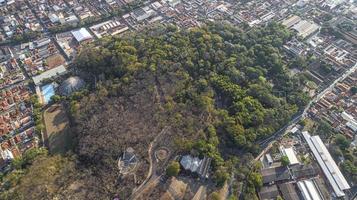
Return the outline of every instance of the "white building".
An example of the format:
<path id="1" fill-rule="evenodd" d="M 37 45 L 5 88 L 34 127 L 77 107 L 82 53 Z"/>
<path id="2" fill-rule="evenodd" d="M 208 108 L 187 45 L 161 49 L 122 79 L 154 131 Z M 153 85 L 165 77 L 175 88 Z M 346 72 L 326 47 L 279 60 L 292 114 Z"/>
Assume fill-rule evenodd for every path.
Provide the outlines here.
<path id="1" fill-rule="evenodd" d="M 14 157 L 11 151 L 7 149 L 3 150 L 0 150 L 0 153 L 3 160 L 10 160 L 14 159 Z"/>
<path id="2" fill-rule="evenodd" d="M 296 156 L 295 152 L 292 147 L 288 148 L 281 147 L 281 149 L 280 149 L 283 155 L 288 157 L 289 161 L 289 163 L 290 165 L 299 164 L 299 162 Z"/>
<path id="3" fill-rule="evenodd" d="M 334 192 L 337 197 L 341 197 L 345 196 L 344 190 L 346 190 L 350 189 L 350 187 L 345 178 L 338 167 L 328 151 L 326 147 L 319 136 L 310 136 L 309 132 L 304 131 L 302 134 L 318 163 L 331 186 Z"/>
<path id="4" fill-rule="evenodd" d="M 82 29 L 76 30 L 71 32 L 74 37 L 79 43 L 83 41 L 88 40 L 93 38 L 91 34 L 84 28 L 80 28 Z"/>
<path id="5" fill-rule="evenodd" d="M 346 122 L 347 120 L 346 125 L 346 126 L 352 130 L 356 133 L 357 131 L 357 122 L 352 115 L 349 114 L 344 111 L 344 112 L 341 113 L 341 116 Z"/>
<path id="6" fill-rule="evenodd" d="M 304 199 L 305 200 L 323 200 L 323 198 L 318 189 L 313 181 L 314 180 L 305 180 L 297 182 L 298 187 L 301 192 Z"/>

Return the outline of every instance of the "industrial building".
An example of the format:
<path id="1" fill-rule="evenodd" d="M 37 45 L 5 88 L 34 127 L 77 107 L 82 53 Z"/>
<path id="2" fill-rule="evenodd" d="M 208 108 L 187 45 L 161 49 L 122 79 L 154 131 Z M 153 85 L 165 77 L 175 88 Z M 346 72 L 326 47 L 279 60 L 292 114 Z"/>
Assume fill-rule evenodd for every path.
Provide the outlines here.
<path id="1" fill-rule="evenodd" d="M 303 196 L 304 200 L 323 200 L 322 194 L 321 193 L 314 182 L 313 179 L 309 179 L 311 180 L 305 180 L 297 182 L 298 187 L 301 192 L 302 196 Z"/>
<path id="2" fill-rule="evenodd" d="M 303 20 L 298 16 L 294 15 L 284 20 L 280 23 L 290 29 L 292 29 L 296 31 L 298 35 L 304 39 L 318 32 L 320 28 L 321 27 L 313 22 L 311 22 L 304 20 Z"/>
<path id="3" fill-rule="evenodd" d="M 294 15 L 287 19 L 282 22 L 282 25 L 287 26 L 285 27 L 290 28 L 302 20 L 301 19 L 299 16 Z"/>
<path id="4" fill-rule="evenodd" d="M 334 192 L 337 197 L 341 197 L 345 196 L 345 194 L 344 190 L 346 190 L 350 189 L 350 187 L 345 178 L 342 174 L 340 170 L 331 156 L 326 147 L 319 136 L 310 136 L 309 132 L 303 131 L 302 134 L 313 154 L 327 179 L 331 186 Z"/>
<path id="5" fill-rule="evenodd" d="M 92 35 L 86 30 L 88 29 L 82 28 L 78 30 L 75 30 L 71 32 L 74 37 L 78 43 L 80 43 L 84 41 L 93 39 Z"/>
<path id="6" fill-rule="evenodd" d="M 303 38 L 303 39 L 308 37 L 318 32 L 320 28 L 321 27 L 316 24 L 315 23 L 304 20 L 303 20 L 299 22 L 292 27 L 293 30 L 297 31 L 298 35 Z"/>

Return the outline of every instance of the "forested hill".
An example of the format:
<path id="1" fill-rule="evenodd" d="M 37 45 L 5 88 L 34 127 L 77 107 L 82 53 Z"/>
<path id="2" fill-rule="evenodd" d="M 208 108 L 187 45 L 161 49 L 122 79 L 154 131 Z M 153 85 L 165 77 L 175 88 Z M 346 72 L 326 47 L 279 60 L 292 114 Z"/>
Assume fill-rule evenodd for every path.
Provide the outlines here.
<path id="1" fill-rule="evenodd" d="M 164 147 L 170 152 L 166 162 L 158 163 L 154 173 L 162 174 L 170 161 L 177 155 L 189 153 L 201 156 L 205 155 L 213 158 L 211 178 L 220 186 L 231 176 L 230 172 L 235 171 L 235 181 L 248 181 L 245 191 L 245 199 L 256 199 L 255 187 L 261 186 L 261 178 L 257 172 L 249 173 L 247 165 L 260 150 L 257 141 L 273 133 L 287 122 L 308 100 L 307 96 L 302 90 L 303 83 L 300 77 L 289 77 L 287 67 L 292 63 L 287 59 L 283 59 L 282 44 L 292 36 L 290 32 L 279 24 L 274 23 L 262 28 L 254 28 L 247 32 L 228 25 L 212 24 L 203 27 L 186 30 L 178 30 L 175 26 L 157 27 L 123 37 L 105 38 L 83 48 L 74 63 L 75 67 L 87 75 L 85 79 L 94 82 L 94 76 L 97 82 L 95 91 L 75 93 L 72 97 L 66 99 L 64 104 L 69 106 L 75 126 L 77 141 L 73 156 L 63 159 L 57 156 L 42 156 L 26 165 L 26 169 L 18 170 L 3 178 L 6 186 L 3 199 L 49 199 L 112 199 L 116 195 L 123 199 L 127 199 L 134 188 L 143 183 L 149 170 L 148 148 L 155 141 L 153 148 Z M 135 183 L 132 176 L 120 176 L 118 168 L 118 158 L 127 147 L 132 147 L 139 161 L 135 173 Z M 33 180 L 33 185 L 23 185 L 29 180 Z M 145 199 L 158 199 L 158 197 L 145 196 Z M 45 179 L 48 172 L 51 179 Z M 161 192 L 152 192 L 158 196 Z"/>
<path id="2" fill-rule="evenodd" d="M 218 113 L 221 123 L 214 123 L 234 141 L 235 146 L 242 148 L 252 148 L 255 141 L 271 134 L 289 120 L 294 113 L 307 102 L 307 96 L 301 90 L 300 79 L 288 76 L 286 67 L 289 63 L 283 60 L 281 52 L 283 43 L 291 37 L 291 33 L 280 25 L 275 23 L 263 28 L 254 29 L 246 33 L 229 25 L 214 24 L 201 28 L 180 31 L 172 26 L 165 28 L 151 30 L 147 32 L 123 39 L 110 39 L 101 41 L 100 48 L 88 48 L 82 51 L 76 62 L 78 68 L 96 75 L 104 73 L 108 79 L 120 78 L 121 82 L 130 82 L 142 77 L 136 76 L 144 72 L 153 74 L 157 77 L 170 77 L 167 83 L 174 93 L 165 93 L 173 99 L 174 103 L 190 105 L 192 110 L 208 111 Z M 170 82 L 170 78 L 178 80 Z"/>

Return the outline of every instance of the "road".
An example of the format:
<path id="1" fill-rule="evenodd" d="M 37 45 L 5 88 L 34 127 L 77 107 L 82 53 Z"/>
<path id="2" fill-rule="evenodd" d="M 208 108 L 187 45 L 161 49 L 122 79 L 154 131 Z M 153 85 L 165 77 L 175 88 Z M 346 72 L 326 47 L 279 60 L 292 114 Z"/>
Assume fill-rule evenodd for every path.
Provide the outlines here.
<path id="1" fill-rule="evenodd" d="M 140 186 L 135 189 L 134 190 L 132 194 L 134 194 L 128 199 L 133 200 L 134 200 L 140 197 L 141 194 L 149 187 L 156 182 L 161 178 L 161 175 L 159 175 L 156 173 L 157 163 L 155 159 L 154 161 L 155 155 L 154 157 L 155 151 L 155 147 L 157 147 L 156 143 L 158 138 L 162 135 L 166 133 L 170 128 L 169 126 L 165 126 L 160 133 L 156 136 L 154 140 L 150 143 L 148 151 L 149 161 L 150 162 L 149 171 L 147 175 L 147 177 Z"/>
<path id="2" fill-rule="evenodd" d="M 355 65 L 349 69 L 343 74 L 333 82 L 329 86 L 314 97 L 308 104 L 303 111 L 299 113 L 289 122 L 284 126 L 269 137 L 263 140 L 258 142 L 258 143 L 263 150 L 264 151 L 269 147 L 271 143 L 285 135 L 288 132 L 285 130 L 289 130 L 294 126 L 302 119 L 306 118 L 308 110 L 310 109 L 312 105 L 320 100 L 326 93 L 330 92 L 334 88 L 336 84 L 350 75 L 357 70 L 357 63 L 355 63 Z"/>

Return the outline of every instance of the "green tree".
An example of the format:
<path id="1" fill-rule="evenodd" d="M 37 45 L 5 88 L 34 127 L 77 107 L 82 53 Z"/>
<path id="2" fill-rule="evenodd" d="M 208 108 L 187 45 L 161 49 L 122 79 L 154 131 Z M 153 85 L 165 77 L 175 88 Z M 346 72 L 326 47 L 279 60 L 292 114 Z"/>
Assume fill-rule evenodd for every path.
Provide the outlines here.
<path id="1" fill-rule="evenodd" d="M 357 86 L 352 86 L 350 90 L 353 96 L 354 95 L 357 93 Z"/>
<path id="2" fill-rule="evenodd" d="M 180 164 L 176 161 L 172 161 L 167 168 L 166 173 L 169 176 L 177 176 L 179 174 L 180 170 Z"/>
<path id="3" fill-rule="evenodd" d="M 256 172 L 252 172 L 248 177 L 248 182 L 252 184 L 257 189 L 261 188 L 263 186 L 263 182 L 262 175 L 260 173 Z"/>
<path id="4" fill-rule="evenodd" d="M 221 200 L 221 198 L 218 192 L 213 192 L 212 194 L 211 192 L 210 199 L 215 200 Z"/>
<path id="5" fill-rule="evenodd" d="M 224 184 L 229 178 L 229 173 L 228 173 L 226 168 L 222 167 L 219 167 L 215 172 L 213 176 L 214 181 L 215 181 L 218 187 L 222 187 Z"/>
<path id="6" fill-rule="evenodd" d="M 57 102 L 61 101 L 61 96 L 57 95 L 53 95 L 51 98 L 51 100 L 53 103 L 57 103 Z"/>
<path id="7" fill-rule="evenodd" d="M 288 166 L 290 163 L 289 158 L 286 156 L 282 156 L 280 160 L 283 167 L 284 166 Z"/>
<path id="8" fill-rule="evenodd" d="M 350 145 L 350 143 L 345 136 L 341 134 L 338 134 L 335 136 L 334 143 L 337 145 L 342 149 L 340 150 L 346 150 Z"/>

